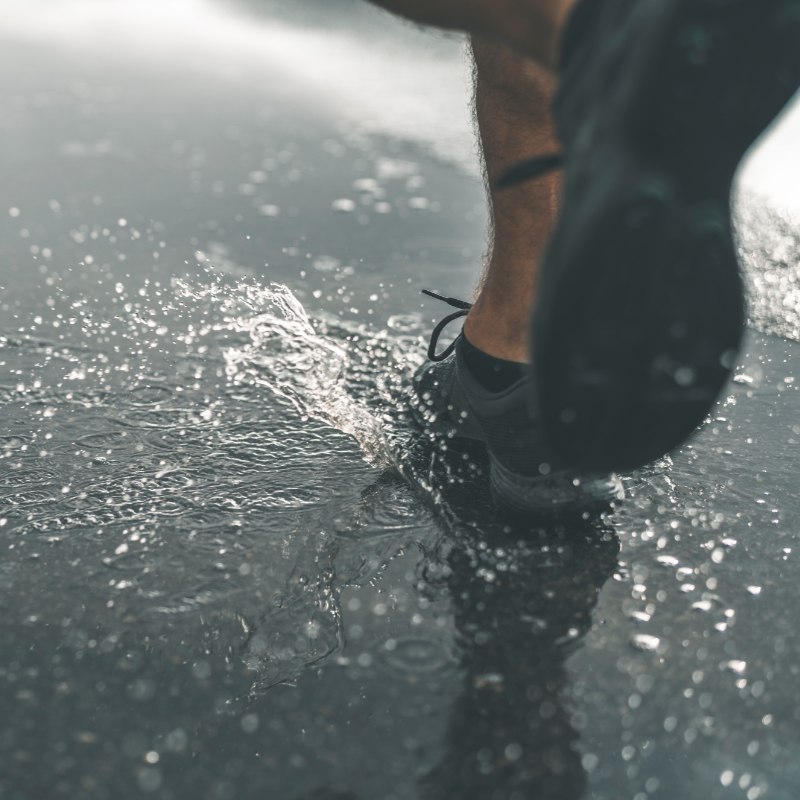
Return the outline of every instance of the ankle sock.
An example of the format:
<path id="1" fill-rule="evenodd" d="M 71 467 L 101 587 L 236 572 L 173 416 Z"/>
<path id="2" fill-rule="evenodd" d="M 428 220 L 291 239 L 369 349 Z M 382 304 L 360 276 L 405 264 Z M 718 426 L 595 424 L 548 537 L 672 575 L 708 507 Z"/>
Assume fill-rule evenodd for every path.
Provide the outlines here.
<path id="1" fill-rule="evenodd" d="M 471 374 L 484 389 L 491 392 L 502 392 L 524 377 L 526 373 L 526 365 L 493 357 L 473 345 L 462 332 L 458 345 L 459 350 Z"/>

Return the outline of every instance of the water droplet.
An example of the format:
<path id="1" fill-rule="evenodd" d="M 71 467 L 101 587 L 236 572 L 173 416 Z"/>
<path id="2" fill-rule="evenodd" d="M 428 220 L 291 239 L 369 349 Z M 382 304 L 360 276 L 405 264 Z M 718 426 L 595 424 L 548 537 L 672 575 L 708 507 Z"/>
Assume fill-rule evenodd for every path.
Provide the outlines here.
<path id="1" fill-rule="evenodd" d="M 724 664 L 726 669 L 736 674 L 740 675 L 745 673 L 747 666 L 746 661 L 740 660 L 730 660 Z"/>
<path id="2" fill-rule="evenodd" d="M 431 207 L 431 203 L 427 198 L 421 197 L 413 197 L 408 199 L 408 207 L 412 209 L 419 210 L 427 210 Z"/>
<path id="3" fill-rule="evenodd" d="M 733 771 L 729 770 L 726 770 L 721 773 L 720 778 L 721 785 L 725 787 L 729 787 L 732 783 L 735 777 Z"/>
<path id="4" fill-rule="evenodd" d="M 374 195 L 381 194 L 383 192 L 377 180 L 373 178 L 362 178 L 353 182 L 353 188 L 357 191 Z"/>
<path id="5" fill-rule="evenodd" d="M 258 715 L 254 713 L 250 713 L 243 716 L 240 724 L 243 731 L 249 734 L 255 733 L 259 729 L 260 721 Z"/>
<path id="6" fill-rule="evenodd" d="M 658 637 L 646 634 L 636 634 L 631 638 L 631 642 L 634 647 L 642 651 L 653 652 L 657 650 L 661 644 L 661 641 Z"/>
<path id="7" fill-rule="evenodd" d="M 581 762 L 583 767 L 586 772 L 591 772 L 596 769 L 599 764 L 599 759 L 597 755 L 590 753 L 586 753 L 582 758 Z"/>

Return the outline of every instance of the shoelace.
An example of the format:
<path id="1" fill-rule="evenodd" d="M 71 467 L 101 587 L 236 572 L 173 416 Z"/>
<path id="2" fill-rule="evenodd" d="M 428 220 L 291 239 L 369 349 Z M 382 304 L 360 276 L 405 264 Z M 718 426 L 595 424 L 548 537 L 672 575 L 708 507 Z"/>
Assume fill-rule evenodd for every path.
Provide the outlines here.
<path id="1" fill-rule="evenodd" d="M 458 341 L 459 336 L 440 353 L 436 354 L 436 348 L 440 335 L 449 324 L 455 320 L 467 316 L 473 304 L 460 300 L 444 296 L 429 290 L 422 290 L 422 293 L 428 296 L 441 301 L 454 308 L 459 309 L 454 313 L 449 315 L 439 322 L 433 330 L 430 341 L 428 351 L 428 357 L 431 362 L 440 362 L 447 358 L 454 350 Z"/>
<path id="2" fill-rule="evenodd" d="M 509 188 L 542 176 L 552 171 L 562 168 L 564 164 L 564 154 L 550 154 L 532 158 L 521 162 L 508 169 L 500 178 L 495 186 L 500 189 Z"/>

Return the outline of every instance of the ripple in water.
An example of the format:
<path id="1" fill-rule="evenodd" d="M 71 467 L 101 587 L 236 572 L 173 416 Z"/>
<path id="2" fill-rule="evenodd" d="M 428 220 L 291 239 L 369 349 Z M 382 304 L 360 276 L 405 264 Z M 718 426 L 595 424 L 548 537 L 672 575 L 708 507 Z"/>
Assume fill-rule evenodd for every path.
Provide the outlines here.
<path id="1" fill-rule="evenodd" d="M 416 637 L 406 637 L 385 643 L 383 650 L 383 659 L 388 666 L 399 673 L 409 675 L 423 675 L 438 672 L 452 666 L 455 662 L 445 646 L 438 642 L 432 640 Z"/>

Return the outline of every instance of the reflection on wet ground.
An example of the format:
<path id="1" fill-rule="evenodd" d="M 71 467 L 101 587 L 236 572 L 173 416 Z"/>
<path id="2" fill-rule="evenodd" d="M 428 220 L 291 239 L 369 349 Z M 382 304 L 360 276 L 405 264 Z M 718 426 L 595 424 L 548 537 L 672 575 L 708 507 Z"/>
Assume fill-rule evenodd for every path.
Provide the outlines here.
<path id="1" fill-rule="evenodd" d="M 485 486 L 479 452 L 432 449 L 404 420 L 403 394 L 434 312 L 418 302 L 421 284 L 466 293 L 485 245 L 480 182 L 401 138 L 366 132 L 291 87 L 205 77 L 202 87 L 176 67 L 155 79 L 126 64 L 10 43 L 0 58 L 21 68 L 0 74 L 8 147 L 0 155 L 4 181 L 0 259 L 0 697 L 0 795 L 5 799 L 76 797 L 383 799 L 796 798 L 800 721 L 793 702 L 800 658 L 792 629 L 799 592 L 792 578 L 800 510 L 794 467 L 798 422 L 797 222 L 745 197 L 740 201 L 741 243 L 752 291 L 752 335 L 733 384 L 698 437 L 672 459 L 625 479 L 630 500 L 601 520 L 512 522 L 496 517 Z"/>

